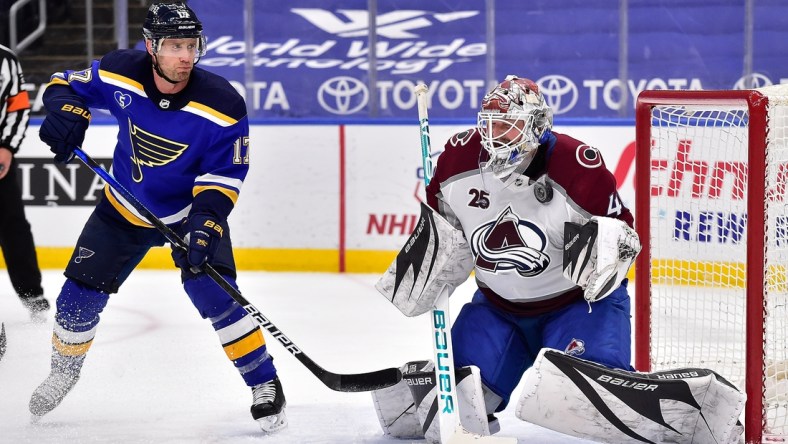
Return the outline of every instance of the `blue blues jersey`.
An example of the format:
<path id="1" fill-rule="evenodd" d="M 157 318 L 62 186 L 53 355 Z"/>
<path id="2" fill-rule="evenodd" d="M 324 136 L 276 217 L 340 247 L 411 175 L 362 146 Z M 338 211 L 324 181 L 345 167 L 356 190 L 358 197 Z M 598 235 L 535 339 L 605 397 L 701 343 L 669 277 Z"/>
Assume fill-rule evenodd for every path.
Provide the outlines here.
<path id="1" fill-rule="evenodd" d="M 195 66 L 186 89 L 171 96 L 159 92 L 154 83 L 151 58 L 146 52 L 135 50 L 112 51 L 83 71 L 69 70 L 54 74 L 49 86 L 66 85 L 91 108 L 107 109 L 118 121 L 119 131 L 113 158 L 112 172 L 116 179 L 165 224 L 175 224 L 188 215 L 193 203 L 202 192 L 216 191 L 222 194 L 210 193 L 204 194 L 219 196 L 221 210 L 216 212 L 218 217 L 226 218 L 236 201 L 248 171 L 249 125 L 244 100 L 226 80 Z M 115 209 L 134 225 L 150 226 L 131 204 L 109 187 L 105 187 L 105 196 Z M 216 202 L 218 198 L 213 197 L 202 201 Z"/>

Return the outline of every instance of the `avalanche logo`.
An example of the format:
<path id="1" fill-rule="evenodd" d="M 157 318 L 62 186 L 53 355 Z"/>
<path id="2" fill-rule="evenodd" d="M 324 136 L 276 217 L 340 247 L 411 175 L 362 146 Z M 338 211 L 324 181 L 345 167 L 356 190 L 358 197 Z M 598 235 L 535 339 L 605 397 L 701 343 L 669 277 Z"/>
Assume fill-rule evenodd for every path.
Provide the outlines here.
<path id="1" fill-rule="evenodd" d="M 471 237 L 471 247 L 476 260 L 475 267 L 491 272 L 505 271 L 514 269 L 521 277 L 532 277 L 540 274 L 546 269 L 550 262 L 550 257 L 543 251 L 547 246 L 547 237 L 544 231 L 534 223 L 521 218 L 508 207 L 499 214 L 496 220 L 482 225 L 475 230 Z"/>
<path id="2" fill-rule="evenodd" d="M 585 351 L 585 346 L 584 341 L 579 339 L 573 338 L 565 349 L 565 354 L 572 356 L 577 356 L 582 355 Z"/>
<path id="3" fill-rule="evenodd" d="M 380 14 L 375 19 L 377 34 L 382 37 L 392 39 L 408 39 L 419 37 L 410 31 L 430 26 L 435 22 L 444 23 L 472 17 L 478 15 L 481 11 L 456 11 L 444 13 L 437 13 L 421 10 L 399 10 Z M 299 15 L 315 26 L 328 33 L 343 37 L 366 37 L 369 33 L 369 19 L 367 10 L 339 9 L 336 15 L 328 10 L 313 8 L 292 8 L 292 12 Z"/>

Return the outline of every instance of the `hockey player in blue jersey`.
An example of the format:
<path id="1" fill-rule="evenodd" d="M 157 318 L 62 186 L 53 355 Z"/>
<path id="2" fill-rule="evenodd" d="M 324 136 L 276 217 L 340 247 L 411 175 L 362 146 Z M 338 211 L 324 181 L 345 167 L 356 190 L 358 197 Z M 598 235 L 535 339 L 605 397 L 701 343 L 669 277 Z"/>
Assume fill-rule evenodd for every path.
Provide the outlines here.
<path id="1" fill-rule="evenodd" d="M 237 198 L 249 167 L 249 129 L 244 100 L 225 79 L 194 66 L 206 50 L 201 23 L 192 10 L 182 2 L 151 5 L 143 29 L 147 51 L 121 50 L 111 52 L 85 70 L 54 73 L 43 98 L 48 113 L 40 128 L 40 138 L 50 146 L 57 162 L 69 162 L 74 156 L 73 148 L 81 147 L 94 108 L 107 109 L 117 120 L 119 130 L 112 170 L 115 178 L 154 214 L 181 234 L 189 245 L 188 251 L 173 248 L 173 259 L 181 271 L 184 289 L 201 316 L 211 322 L 227 355 L 253 392 L 252 415 L 265 432 L 273 432 L 287 426 L 284 394 L 260 327 L 223 289 L 197 267 L 207 262 L 235 286 L 236 271 L 227 220 Z M 32 395 L 29 407 L 32 414 L 40 417 L 55 408 L 77 382 L 87 352 L 94 339 L 102 310 L 151 247 L 165 245 L 165 238 L 119 194 L 105 186 L 104 195 L 87 222 L 65 271 L 66 281 L 57 299 L 50 374 Z"/>

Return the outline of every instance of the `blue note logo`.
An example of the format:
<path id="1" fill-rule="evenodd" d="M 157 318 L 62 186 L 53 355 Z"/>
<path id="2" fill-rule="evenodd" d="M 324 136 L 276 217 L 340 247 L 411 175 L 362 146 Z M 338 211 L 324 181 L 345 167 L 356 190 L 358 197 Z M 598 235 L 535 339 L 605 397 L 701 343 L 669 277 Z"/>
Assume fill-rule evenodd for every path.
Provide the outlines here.
<path id="1" fill-rule="evenodd" d="M 74 260 L 75 263 L 81 263 L 83 259 L 87 259 L 91 257 L 95 254 L 95 252 L 89 249 L 82 247 L 78 247 L 78 252 L 77 256 Z"/>
<path id="2" fill-rule="evenodd" d="M 481 11 L 458 11 L 439 13 L 423 10 L 413 10 L 409 9 L 387 12 L 376 16 L 376 33 L 382 37 L 392 39 L 411 39 L 420 37 L 411 31 L 431 26 L 437 23 L 445 23 L 477 16 Z M 328 10 L 316 8 L 292 8 L 292 12 L 299 15 L 315 26 L 328 33 L 341 37 L 367 37 L 370 31 L 368 10 L 341 9 L 335 13 Z"/>
<path id="3" fill-rule="evenodd" d="M 324 82 L 319 88 L 317 92 L 317 98 L 319 103 L 325 110 L 338 115 L 347 115 L 355 113 L 362 109 L 367 105 L 369 98 L 369 92 L 366 85 L 356 78 L 345 76 L 338 76 L 330 79 Z"/>

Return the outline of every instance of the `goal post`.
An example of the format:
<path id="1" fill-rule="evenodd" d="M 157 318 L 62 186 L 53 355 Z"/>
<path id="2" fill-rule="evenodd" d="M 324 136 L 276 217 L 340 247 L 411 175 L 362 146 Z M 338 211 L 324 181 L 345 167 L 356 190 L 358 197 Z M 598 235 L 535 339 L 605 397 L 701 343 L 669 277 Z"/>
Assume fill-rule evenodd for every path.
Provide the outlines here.
<path id="1" fill-rule="evenodd" d="M 709 91 L 644 91 L 637 97 L 636 118 L 635 222 L 643 247 L 635 266 L 635 367 L 640 371 L 656 371 L 682 367 L 702 367 L 714 370 L 748 393 L 743 422 L 746 443 L 788 442 L 788 273 L 788 195 L 788 84 L 752 90 Z"/>

